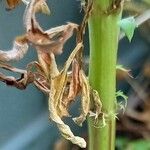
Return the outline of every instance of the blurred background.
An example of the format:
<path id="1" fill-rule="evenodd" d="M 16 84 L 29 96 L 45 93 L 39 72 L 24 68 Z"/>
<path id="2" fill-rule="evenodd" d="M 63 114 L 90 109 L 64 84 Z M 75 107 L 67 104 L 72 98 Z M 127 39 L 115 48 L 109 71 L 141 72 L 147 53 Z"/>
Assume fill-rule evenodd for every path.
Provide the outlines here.
<path id="1" fill-rule="evenodd" d="M 119 112 L 119 119 L 117 122 L 117 133 L 116 150 L 150 150 L 150 20 L 149 20 L 135 30 L 135 34 L 130 44 L 126 37 L 119 41 L 118 58 L 118 64 L 123 65 L 126 69 L 130 69 L 133 79 L 125 78 L 122 74 L 118 74 L 117 79 L 117 90 L 122 90 L 128 97 L 128 104 L 125 113 Z M 15 88 L 9 87 L 2 83 L 0 83 L 0 150 L 60 150 L 79 150 L 79 148 L 62 139 L 55 125 L 48 120 L 48 114 L 47 97 L 41 92 L 30 84 L 25 90 L 21 91 Z M 48 29 L 52 27 L 64 24 L 68 22 L 80 23 L 83 16 L 80 6 L 80 1 L 72 0 L 52 0 L 48 2 L 52 14 L 49 16 L 38 14 L 37 17 L 40 23 L 44 29 Z M 1 49 L 11 49 L 13 41 L 16 36 L 24 33 L 23 22 L 22 18 L 25 8 L 24 4 L 21 4 L 15 9 L 11 11 L 6 11 L 6 3 L 2 0 L 0 3 L 0 45 Z M 124 17 L 129 16 L 136 16 L 150 9 L 150 0 L 136 0 L 125 3 L 125 10 Z M 75 45 L 75 39 L 73 36 L 65 45 L 63 54 L 57 57 L 57 61 L 60 66 L 64 63 L 71 51 Z M 12 63 L 12 65 L 25 69 L 26 64 L 36 59 L 36 51 L 31 47 L 25 58 L 16 63 Z M 87 129 L 86 122 L 82 128 L 77 127 L 70 118 L 66 119 L 66 120 L 76 135 L 80 135 L 87 138 Z M 89 52 L 88 45 L 88 30 L 85 36 L 85 69 L 88 70 L 88 57 Z M 73 104 L 70 111 L 73 116 L 77 114 L 76 109 L 78 109 L 78 102 Z M 118 99 L 119 103 L 123 99 Z"/>

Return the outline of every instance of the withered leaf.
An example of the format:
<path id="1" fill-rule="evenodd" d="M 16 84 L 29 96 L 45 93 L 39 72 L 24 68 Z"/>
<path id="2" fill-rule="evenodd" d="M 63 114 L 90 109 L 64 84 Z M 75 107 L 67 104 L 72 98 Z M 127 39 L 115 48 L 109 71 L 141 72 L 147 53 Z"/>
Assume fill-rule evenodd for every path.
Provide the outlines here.
<path id="1" fill-rule="evenodd" d="M 35 11 L 35 13 L 40 12 L 45 14 L 50 15 L 50 10 L 46 2 L 46 0 L 39 0 L 37 4 L 36 2 Z"/>
<path id="2" fill-rule="evenodd" d="M 39 63 L 40 63 L 43 70 L 43 72 L 44 72 L 46 77 L 49 78 L 50 74 L 49 69 L 50 71 L 50 66 L 52 61 L 49 53 L 45 53 L 41 51 L 39 51 L 37 52 L 38 56 Z"/>
<path id="3" fill-rule="evenodd" d="M 73 23 L 70 23 L 70 22 L 66 25 L 64 25 L 49 29 L 50 30 L 45 31 L 46 35 L 47 33 L 51 41 L 53 41 L 54 44 L 53 45 L 51 49 L 50 50 L 55 54 L 61 54 L 62 52 L 63 47 L 66 42 L 73 34 L 74 30 L 76 30 L 78 27 L 78 25 Z"/>
<path id="4" fill-rule="evenodd" d="M 63 25 L 58 27 L 52 28 L 51 29 L 44 32 L 42 32 L 38 30 L 33 31 L 29 31 L 27 34 L 27 39 L 35 46 L 38 51 L 42 51 L 46 53 L 50 53 L 51 52 L 55 54 L 61 54 L 62 52 L 63 47 L 67 40 L 73 35 L 73 32 L 76 28 L 77 30 L 77 25 L 72 23 L 68 23 L 67 25 Z"/>
<path id="5" fill-rule="evenodd" d="M 79 72 L 80 68 L 78 63 L 76 59 L 74 59 L 72 63 L 72 72 L 68 73 L 68 76 L 67 83 L 70 83 L 67 85 L 66 83 L 66 87 L 63 95 L 62 102 L 63 108 L 63 112 L 65 112 L 64 115 L 64 117 L 66 113 L 68 116 L 69 112 L 68 114 L 68 109 L 72 101 L 74 101 L 76 96 L 78 95 L 80 89 L 79 76 Z"/>
<path id="6" fill-rule="evenodd" d="M 0 68 L 5 69 L 9 71 L 16 72 L 16 73 L 25 74 L 26 72 L 26 70 L 19 69 L 7 64 L 5 64 L 1 62 L 0 64 Z"/>
<path id="7" fill-rule="evenodd" d="M 65 106 L 64 108 L 62 97 L 63 99 L 63 95 L 67 81 L 67 72 L 71 64 L 77 53 L 82 46 L 82 45 L 80 42 L 73 51 L 66 62 L 64 67 L 62 71 L 59 73 L 60 74 L 51 79 L 51 84 L 54 84 L 50 86 L 54 88 L 55 88 L 55 94 L 54 98 L 55 100 L 54 105 L 56 109 L 59 116 L 61 117 L 63 116 L 67 116 L 68 114 L 66 108 Z"/>
<path id="8" fill-rule="evenodd" d="M 13 61 L 17 61 L 23 58 L 26 53 L 27 53 L 28 49 L 28 44 L 27 44 L 25 39 L 24 38 L 26 37 L 22 37 L 22 39 L 20 38 L 18 38 L 14 41 L 12 49 L 7 51 L 3 50 L 0 50 L 0 61 L 6 62 Z"/>
<path id="9" fill-rule="evenodd" d="M 21 3 L 21 0 L 6 0 L 8 6 L 7 10 L 11 10 L 15 8 L 15 7 Z"/>
<path id="10" fill-rule="evenodd" d="M 59 107 L 62 107 L 60 106 L 62 99 L 63 95 L 67 81 L 67 76 L 66 72 L 62 71 L 64 72 L 61 72 L 58 76 L 54 77 L 51 81 L 51 92 L 54 91 L 55 91 L 54 97 L 53 97 L 55 101 L 54 100 L 54 104 L 53 104 L 55 109 L 57 112 L 58 116 L 62 117 L 62 115 L 68 115 L 64 113 L 67 113 L 65 112 Z M 62 114 L 62 110 L 63 112 Z"/>
<path id="11" fill-rule="evenodd" d="M 80 86 L 79 83 L 80 85 L 79 78 L 79 72 L 81 68 L 80 67 L 76 59 L 74 59 L 72 63 L 72 78 L 70 82 L 70 86 L 69 90 L 68 99 L 74 99 L 77 94 L 79 90 Z"/>
<path id="12" fill-rule="evenodd" d="M 21 77 L 17 79 L 12 76 L 7 76 L 1 73 L 0 74 L 0 81 L 1 81 L 7 84 L 7 85 L 15 87 L 21 90 L 26 88 L 28 84 L 33 83 L 35 78 L 33 77 L 35 77 L 33 73 L 29 71 L 24 70 L 16 68 L 10 65 L 6 64 L 5 65 L 2 61 L 0 64 L 0 68 L 13 72 L 22 74 L 21 75 Z"/>
<path id="13" fill-rule="evenodd" d="M 73 118 L 74 122 L 80 126 L 82 126 L 82 124 L 86 119 L 86 117 L 90 110 L 90 86 L 87 78 L 84 72 L 82 71 L 84 70 L 80 70 L 79 75 L 81 90 L 81 103 L 82 111 L 79 117 Z"/>
<path id="14" fill-rule="evenodd" d="M 87 10 L 85 20 L 84 18 L 79 30 L 79 25 L 72 23 L 67 23 L 67 24 L 44 31 L 37 21 L 35 16 L 37 12 L 49 14 L 50 12 L 45 0 L 29 0 L 31 1 L 22 0 L 27 6 L 24 15 L 24 23 L 26 30 L 26 34 L 22 37 L 18 37 L 15 41 L 12 50 L 7 52 L 3 51 L 0 51 L 0 60 L 1 62 L 5 61 L 18 60 L 24 56 L 28 49 L 28 44 L 32 44 L 36 48 L 38 56 L 39 63 L 35 62 L 32 63 L 27 66 L 27 71 L 23 71 L 4 64 L 0 64 L 0 67 L 12 71 L 21 73 L 21 78 L 17 79 L 0 74 L 0 80 L 4 82 L 8 85 L 14 86 L 21 89 L 25 89 L 28 84 L 33 82 L 35 86 L 45 93 L 49 95 L 49 101 L 48 99 L 49 109 L 49 115 L 50 119 L 54 121 L 57 125 L 62 135 L 63 136 L 74 144 L 76 144 L 82 148 L 86 148 L 86 143 L 84 139 L 73 134 L 69 126 L 63 122 L 62 117 L 69 116 L 68 109 L 70 104 L 80 92 L 82 98 L 81 102 L 82 106 L 82 111 L 79 117 L 74 118 L 74 121 L 81 126 L 90 110 L 90 88 L 89 83 L 85 74 L 81 67 L 81 56 L 83 45 L 83 36 L 88 17 L 90 11 Z M 77 39 L 77 43 L 78 43 L 66 62 L 63 69 L 59 72 L 55 59 L 55 55 L 63 53 L 63 47 L 66 42 L 73 34 L 74 30 L 78 30 L 79 36 Z M 9 4 L 10 9 L 16 6 L 19 0 L 6 0 Z M 70 67 L 72 63 L 72 72 L 68 73 Z"/>
<path id="15" fill-rule="evenodd" d="M 35 79 L 34 84 L 39 90 L 48 95 L 49 95 L 50 91 L 49 87 L 48 86 L 45 82 L 43 84 L 43 80 L 42 82 L 40 77 L 38 81 L 38 79 Z M 45 79 L 45 81 L 46 81 L 46 80 Z"/>
<path id="16" fill-rule="evenodd" d="M 90 117 L 94 117 L 95 120 L 98 119 L 99 116 L 102 112 L 102 103 L 100 99 L 99 93 L 95 90 L 91 88 L 90 93 L 91 91 L 90 95 L 91 93 L 91 97 L 92 105 L 89 106 L 93 106 L 89 109 L 91 109 L 90 113 Z"/>
<path id="17" fill-rule="evenodd" d="M 27 71 L 36 72 L 34 71 L 41 73 L 39 74 L 44 74 L 43 71 L 43 69 L 40 63 L 36 61 L 32 61 L 34 62 L 31 62 L 28 64 L 27 65 L 26 69 L 27 67 Z"/>
<path id="18" fill-rule="evenodd" d="M 87 147 L 86 146 L 86 144 L 85 140 L 77 136 L 74 136 L 74 135 L 70 129 L 70 127 L 64 123 L 61 119 L 61 118 L 63 114 L 63 110 L 62 99 L 64 91 L 67 81 L 67 72 L 70 66 L 78 51 L 82 46 L 82 45 L 80 42 L 73 51 L 66 62 L 64 67 L 60 74 L 55 77 L 51 78 L 51 82 L 50 91 L 51 91 L 49 97 L 49 105 L 50 119 L 52 119 L 57 125 L 62 135 L 63 136 L 67 139 L 71 141 L 73 143 L 78 145 L 83 148 Z"/>
<path id="19" fill-rule="evenodd" d="M 36 11 L 39 10 L 43 5 L 42 9 L 45 5 L 48 7 L 45 2 L 45 0 L 32 0 L 27 7 L 24 16 L 24 23 L 26 28 L 27 34 L 27 39 L 35 46 L 38 51 L 42 51 L 46 53 L 50 53 L 51 52 L 55 54 L 61 54 L 62 52 L 63 47 L 66 41 L 73 35 L 73 31 L 78 28 L 78 25 L 73 23 L 68 23 L 67 25 L 63 25 L 58 27 L 52 28 L 46 31 L 43 31 L 39 24 L 36 20 L 35 15 Z"/>
<path id="20" fill-rule="evenodd" d="M 26 9 L 24 14 L 24 18 L 23 19 L 25 27 L 27 32 L 32 30 L 37 29 L 42 32 L 43 31 L 39 24 L 36 20 L 35 13 L 40 12 L 47 14 L 51 13 L 50 12 L 50 11 L 46 3 L 46 0 L 32 0 L 27 4 Z"/>
<path id="21" fill-rule="evenodd" d="M 55 99 L 54 98 L 53 96 L 55 92 L 56 91 L 51 89 L 51 90 L 50 94 L 51 93 L 49 97 L 49 103 L 50 119 L 52 120 L 56 123 L 59 129 L 62 136 L 73 143 L 74 144 L 75 144 L 81 147 L 81 148 L 85 148 L 86 147 L 86 143 L 84 139 L 80 137 L 74 135 L 70 129 L 70 127 L 64 123 L 58 115 L 56 111 L 56 109 L 55 109 L 53 104 Z"/>
<path id="22" fill-rule="evenodd" d="M 49 83 L 47 77 L 44 73 L 43 67 L 37 62 L 35 60 L 34 62 L 30 62 L 27 66 L 27 70 L 29 73 L 29 71 L 33 72 L 35 77 L 34 82 L 33 82 L 36 87 L 40 90 L 46 94 L 49 94 L 50 90 Z"/>

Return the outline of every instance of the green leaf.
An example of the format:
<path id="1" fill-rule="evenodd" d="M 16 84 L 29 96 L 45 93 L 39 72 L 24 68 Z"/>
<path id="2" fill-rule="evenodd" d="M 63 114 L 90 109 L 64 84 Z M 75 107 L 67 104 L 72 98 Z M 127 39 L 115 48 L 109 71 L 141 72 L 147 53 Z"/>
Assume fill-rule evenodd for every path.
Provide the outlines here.
<path id="1" fill-rule="evenodd" d="M 122 99 L 126 102 L 124 104 L 121 102 L 119 103 L 120 109 L 124 110 L 122 111 L 125 112 L 125 108 L 127 107 L 127 101 L 128 97 L 120 90 L 116 92 L 116 99 L 119 97 L 124 98 Z"/>
<path id="2" fill-rule="evenodd" d="M 136 141 L 130 142 L 128 145 L 127 150 L 129 149 L 132 150 L 150 150 L 150 144 L 149 140 L 138 140 Z"/>
<path id="3" fill-rule="evenodd" d="M 128 98 L 128 97 L 120 90 L 116 92 L 116 97 L 122 97 L 126 102 Z"/>
<path id="4" fill-rule="evenodd" d="M 116 148 L 120 150 L 126 150 L 127 144 L 129 143 L 129 139 L 128 139 L 124 137 L 117 137 L 116 142 Z"/>
<path id="5" fill-rule="evenodd" d="M 121 29 L 125 34 L 128 38 L 131 43 L 132 37 L 133 37 L 135 28 L 137 27 L 134 17 L 129 17 L 124 19 L 123 19 L 119 21 L 119 25 Z"/>

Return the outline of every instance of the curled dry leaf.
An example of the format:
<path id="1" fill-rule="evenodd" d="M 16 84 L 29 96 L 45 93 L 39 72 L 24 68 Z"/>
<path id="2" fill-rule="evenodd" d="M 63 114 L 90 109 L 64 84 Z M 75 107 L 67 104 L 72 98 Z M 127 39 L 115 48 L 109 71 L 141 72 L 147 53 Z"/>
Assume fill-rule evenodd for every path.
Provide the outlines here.
<path id="1" fill-rule="evenodd" d="M 81 147 L 81 148 L 85 148 L 86 147 L 86 143 L 84 139 L 80 137 L 74 135 L 70 129 L 70 127 L 63 122 L 59 116 L 58 116 L 54 107 L 51 103 L 50 105 L 51 102 L 52 104 L 54 100 L 53 97 L 53 95 L 54 93 L 51 92 L 56 92 L 55 91 L 51 91 L 50 97 L 49 95 L 49 102 L 50 102 L 49 105 L 49 110 L 51 111 L 50 116 L 51 119 L 55 122 L 56 122 L 57 125 L 63 137 L 72 142 L 72 143 L 77 145 Z"/>
<path id="2" fill-rule="evenodd" d="M 47 14 L 49 14 L 50 11 L 46 3 L 46 0 L 32 0 L 28 3 L 27 4 L 26 9 L 24 14 L 23 21 L 24 21 L 24 25 L 26 29 L 27 32 L 32 30 L 37 29 L 42 32 L 43 31 L 39 24 L 36 20 L 35 13 L 37 12 L 41 12 Z"/>
<path id="3" fill-rule="evenodd" d="M 10 71 L 22 74 L 25 74 L 26 72 L 26 70 L 19 69 L 14 67 L 7 64 L 5 64 L 1 62 L 0 64 L 0 68 Z"/>
<path id="4" fill-rule="evenodd" d="M 13 45 L 12 49 L 7 51 L 3 50 L 0 50 L 0 61 L 6 62 L 13 61 L 17 61 L 23 58 L 26 53 L 27 53 L 28 49 L 28 44 L 27 44 L 24 36 L 21 37 L 17 38 L 16 38 L 13 44 Z"/>
<path id="5" fill-rule="evenodd" d="M 6 69 L 10 71 L 16 72 L 17 73 L 21 73 L 21 77 L 19 79 L 15 79 L 15 78 L 11 76 L 7 76 L 1 73 L 0 74 L 0 81 L 4 82 L 5 83 L 10 86 L 13 86 L 19 89 L 21 89 L 21 90 L 26 88 L 28 84 L 32 83 L 34 80 L 34 74 L 30 72 L 27 72 L 27 71 L 12 67 L 8 65 L 4 64 L 0 64 L 0 67 L 4 69 Z"/>
<path id="6" fill-rule="evenodd" d="M 91 115 L 90 116 L 95 118 L 95 120 L 99 118 L 98 117 L 102 112 L 102 105 L 99 94 L 96 90 L 92 89 L 91 90 L 91 100 L 93 104 L 93 107 L 89 109 L 91 109 Z M 94 111 L 93 109 L 94 107 Z"/>
<path id="7" fill-rule="evenodd" d="M 33 82 L 36 87 L 40 90 L 46 94 L 49 94 L 50 90 L 49 84 L 46 76 L 44 73 L 43 67 L 37 62 L 36 61 L 29 63 L 27 66 L 27 71 L 34 72 L 34 76 L 35 76 L 34 82 Z"/>
<path id="8" fill-rule="evenodd" d="M 19 3 L 20 5 L 21 0 L 6 0 L 8 6 L 7 10 L 11 10 L 15 8 Z"/>
<path id="9" fill-rule="evenodd" d="M 55 54 L 61 54 L 62 52 L 63 46 L 66 42 L 73 34 L 74 30 L 75 30 L 79 27 L 77 26 L 79 25 L 72 23 L 69 22 L 67 25 L 57 26 L 59 27 L 52 28 L 49 30 L 45 31 L 45 35 L 46 34 L 48 35 L 50 40 L 53 41 L 53 45 L 51 47 L 50 51 L 51 51 Z"/>
<path id="10" fill-rule="evenodd" d="M 39 5 L 36 5 L 35 10 L 35 12 L 40 12 L 45 14 L 50 15 L 50 10 L 45 0 L 41 0 L 40 2 L 39 0 Z"/>
<path id="11" fill-rule="evenodd" d="M 63 95 L 67 81 L 67 72 L 70 66 L 78 51 L 82 46 L 82 45 L 80 42 L 73 51 L 69 57 L 62 71 L 55 77 L 51 78 L 51 82 L 50 91 L 51 91 L 49 97 L 49 105 L 50 119 L 52 119 L 57 125 L 62 135 L 63 136 L 67 139 L 71 141 L 73 143 L 78 145 L 83 148 L 87 147 L 86 146 L 86 143 L 84 139 L 74 135 L 70 129 L 70 127 L 64 123 L 61 119 L 62 115 L 64 115 L 64 111 L 66 113 L 65 109 L 67 108 L 63 109 L 62 101 Z"/>
<path id="12" fill-rule="evenodd" d="M 79 75 L 80 84 L 81 88 L 81 101 L 82 111 L 79 117 L 73 118 L 74 122 L 80 126 L 82 126 L 82 124 L 86 119 L 86 117 L 90 110 L 90 88 L 88 80 L 84 72 L 82 71 L 84 70 L 80 70 Z"/>
<path id="13" fill-rule="evenodd" d="M 73 35 L 73 31 L 78 28 L 78 25 L 73 23 L 68 23 L 67 25 L 63 25 L 58 27 L 52 28 L 46 31 L 43 31 L 36 19 L 35 14 L 38 11 L 44 9 L 46 13 L 48 8 L 48 7 L 45 1 L 46 0 L 33 0 L 27 5 L 26 10 L 24 16 L 24 22 L 27 33 L 27 39 L 35 46 L 38 51 L 42 51 L 46 53 L 50 53 L 51 52 L 55 54 L 61 54 L 62 52 L 63 46 L 68 39 Z"/>
<path id="14" fill-rule="evenodd" d="M 79 74 L 80 67 L 76 59 L 74 59 L 72 63 L 72 71 L 69 75 L 68 73 L 68 83 L 69 83 L 67 87 L 66 88 L 65 92 L 63 96 L 63 102 L 62 100 L 63 106 L 66 110 L 67 111 L 69 107 L 69 105 L 70 105 L 72 101 L 74 101 L 75 98 L 78 94 L 80 89 Z"/>
<path id="15" fill-rule="evenodd" d="M 62 115 L 66 115 L 65 116 L 69 114 L 66 114 L 66 111 L 63 111 L 60 107 L 62 106 L 60 106 L 62 99 L 65 88 L 67 81 L 67 73 L 63 71 L 59 74 L 59 75 L 51 79 L 51 91 L 50 89 L 51 93 L 53 93 L 52 91 L 55 91 L 55 94 L 53 95 L 53 99 L 54 99 L 53 103 L 55 110 L 56 111 L 58 116 L 62 117 Z"/>
<path id="16" fill-rule="evenodd" d="M 62 71 L 57 75 L 51 78 L 51 88 L 55 88 L 55 93 L 54 100 L 55 98 L 54 106 L 57 111 L 57 113 L 60 117 L 65 116 L 69 115 L 68 114 L 66 109 L 68 108 L 64 107 L 63 100 L 62 101 L 64 91 L 65 91 L 66 84 L 68 79 L 68 75 L 67 73 L 69 68 L 77 53 L 82 46 L 82 45 L 80 42 L 73 51 L 66 62 L 64 67 Z M 54 70 L 55 72 L 55 68 L 52 66 Z"/>
<path id="17" fill-rule="evenodd" d="M 44 73 L 47 78 L 51 77 L 50 76 L 50 72 L 49 71 L 52 60 L 52 56 L 51 58 L 50 54 L 42 52 L 43 51 L 37 51 L 39 63 L 40 63 Z"/>
<path id="18" fill-rule="evenodd" d="M 39 30 L 33 31 L 33 30 L 28 32 L 27 35 L 27 39 L 35 46 L 38 51 L 42 51 L 46 53 L 50 53 L 51 52 L 55 54 L 61 54 L 62 52 L 63 47 L 67 40 L 73 35 L 73 31 L 77 28 L 77 25 L 72 23 L 68 23 L 67 25 L 63 25 L 58 27 L 52 28 L 51 29 L 44 32 L 40 32 Z"/>

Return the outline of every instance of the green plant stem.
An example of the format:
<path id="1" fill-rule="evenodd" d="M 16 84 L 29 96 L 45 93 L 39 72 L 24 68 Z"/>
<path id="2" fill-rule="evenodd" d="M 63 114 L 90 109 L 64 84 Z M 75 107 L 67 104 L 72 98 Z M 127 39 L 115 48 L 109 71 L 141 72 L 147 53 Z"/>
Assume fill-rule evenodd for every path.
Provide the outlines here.
<path id="1" fill-rule="evenodd" d="M 98 91 L 103 105 L 102 110 L 106 115 L 106 126 L 101 128 L 96 128 L 94 125 L 94 121 L 90 117 L 88 122 L 89 132 L 89 150 L 114 150 L 115 148 L 115 106 L 116 78 L 116 63 L 118 43 L 118 38 L 119 28 L 118 24 L 117 24 L 120 18 L 121 11 L 121 7 L 116 10 L 113 11 L 108 13 L 105 11 L 112 5 L 112 1 L 110 0 L 94 0 L 93 12 L 89 20 L 89 28 L 90 50 L 90 55 L 89 74 L 89 78 L 91 86 Z"/>

